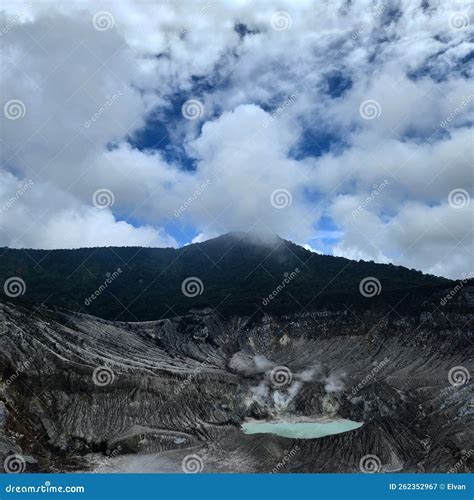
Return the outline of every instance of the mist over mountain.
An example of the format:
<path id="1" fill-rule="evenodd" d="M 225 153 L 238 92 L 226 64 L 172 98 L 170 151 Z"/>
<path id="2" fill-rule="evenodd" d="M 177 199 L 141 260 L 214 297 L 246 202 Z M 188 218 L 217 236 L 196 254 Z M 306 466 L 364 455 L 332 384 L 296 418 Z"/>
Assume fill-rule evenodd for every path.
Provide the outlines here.
<path id="1" fill-rule="evenodd" d="M 71 250 L 26 250 L 2 249 L 0 279 L 4 282 L 11 277 L 18 277 L 25 282 L 25 293 L 19 298 L 27 302 L 58 306 L 71 310 L 86 312 L 106 319 L 126 321 L 150 320 L 181 315 L 193 309 L 213 308 L 222 315 L 242 314 L 249 315 L 265 311 L 275 313 L 302 312 L 320 307 L 341 309 L 345 305 L 365 308 L 414 303 L 418 305 L 421 297 L 431 294 L 433 287 L 447 285 L 448 280 L 398 266 L 345 259 L 311 252 L 298 245 L 275 236 L 258 236 L 247 233 L 229 233 L 213 239 L 177 249 L 128 247 L 86 248 Z M 375 288 L 366 294 L 361 293 L 361 287 L 367 282 Z"/>

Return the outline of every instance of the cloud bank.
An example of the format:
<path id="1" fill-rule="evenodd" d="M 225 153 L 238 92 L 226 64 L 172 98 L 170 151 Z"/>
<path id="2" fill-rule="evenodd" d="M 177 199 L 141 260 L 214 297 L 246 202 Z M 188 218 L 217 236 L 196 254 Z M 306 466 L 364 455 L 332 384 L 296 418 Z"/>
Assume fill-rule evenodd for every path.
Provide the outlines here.
<path id="1" fill-rule="evenodd" d="M 235 230 L 268 230 L 322 252 L 359 259 L 390 262 L 457 279 L 472 271 L 473 253 L 472 213 L 473 159 L 472 134 L 474 95 L 472 88 L 472 6 L 470 2 L 380 1 L 334 2 L 294 1 L 204 1 L 198 2 L 17 2 L 5 4 L 0 15 L 4 52 L 1 91 L 3 102 L 0 183 L 0 246 L 46 248 L 117 245 L 176 246 Z"/>

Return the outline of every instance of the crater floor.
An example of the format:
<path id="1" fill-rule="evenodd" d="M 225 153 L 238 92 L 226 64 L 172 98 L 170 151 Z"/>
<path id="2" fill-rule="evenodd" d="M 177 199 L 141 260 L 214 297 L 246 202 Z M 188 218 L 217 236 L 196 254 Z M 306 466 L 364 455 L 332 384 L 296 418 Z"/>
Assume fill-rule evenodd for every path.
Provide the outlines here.
<path id="1" fill-rule="evenodd" d="M 472 314 L 434 311 L 405 316 L 373 311 L 362 313 L 324 311 L 292 316 L 225 319 L 206 310 L 180 317 L 143 323 L 112 322 L 81 314 L 41 307 L 33 310 L 0 301 L 0 464 L 13 455 L 22 456 L 25 471 L 59 471 L 80 470 L 146 472 L 181 472 L 188 467 L 213 472 L 360 472 L 367 462 L 378 471 L 433 472 L 468 472 L 472 464 L 472 330 Z"/>

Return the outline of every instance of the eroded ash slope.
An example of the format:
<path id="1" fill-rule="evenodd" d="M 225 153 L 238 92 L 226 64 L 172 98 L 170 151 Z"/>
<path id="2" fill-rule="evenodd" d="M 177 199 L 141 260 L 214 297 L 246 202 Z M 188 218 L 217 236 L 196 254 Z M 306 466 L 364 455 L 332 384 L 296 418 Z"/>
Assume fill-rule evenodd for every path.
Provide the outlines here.
<path id="1" fill-rule="evenodd" d="M 0 440 L 1 463 L 16 454 L 24 460 L 19 465 L 30 471 L 109 470 L 144 472 L 181 471 L 184 457 L 197 456 L 204 471 L 287 472 L 359 472 L 362 458 L 375 455 L 379 471 L 468 471 L 472 464 L 472 383 L 468 380 L 472 369 L 472 314 L 452 309 L 448 312 L 436 310 L 403 316 L 393 312 L 318 311 L 306 314 L 225 319 L 211 311 L 195 311 L 181 317 L 151 322 L 131 323 L 113 322 L 82 314 L 40 307 L 36 309 L 0 302 L 1 435 Z M 270 420 L 279 418 L 296 419 L 343 418 L 365 423 L 357 430 L 317 439 L 290 439 L 268 434 L 244 435 L 239 428 L 245 419 Z M 283 366 L 290 378 L 275 386 L 271 373 Z"/>

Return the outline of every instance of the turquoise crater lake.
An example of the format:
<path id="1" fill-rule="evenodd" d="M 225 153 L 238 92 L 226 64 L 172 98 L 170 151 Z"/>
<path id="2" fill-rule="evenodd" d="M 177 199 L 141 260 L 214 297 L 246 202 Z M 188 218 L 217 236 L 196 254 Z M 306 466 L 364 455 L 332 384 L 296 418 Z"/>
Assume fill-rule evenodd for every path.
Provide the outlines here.
<path id="1" fill-rule="evenodd" d="M 362 427 L 363 423 L 340 419 L 326 422 L 247 422 L 242 424 L 242 431 L 246 434 L 270 433 L 289 438 L 306 439 L 311 439 L 324 437 L 330 435 L 342 433 Z"/>

